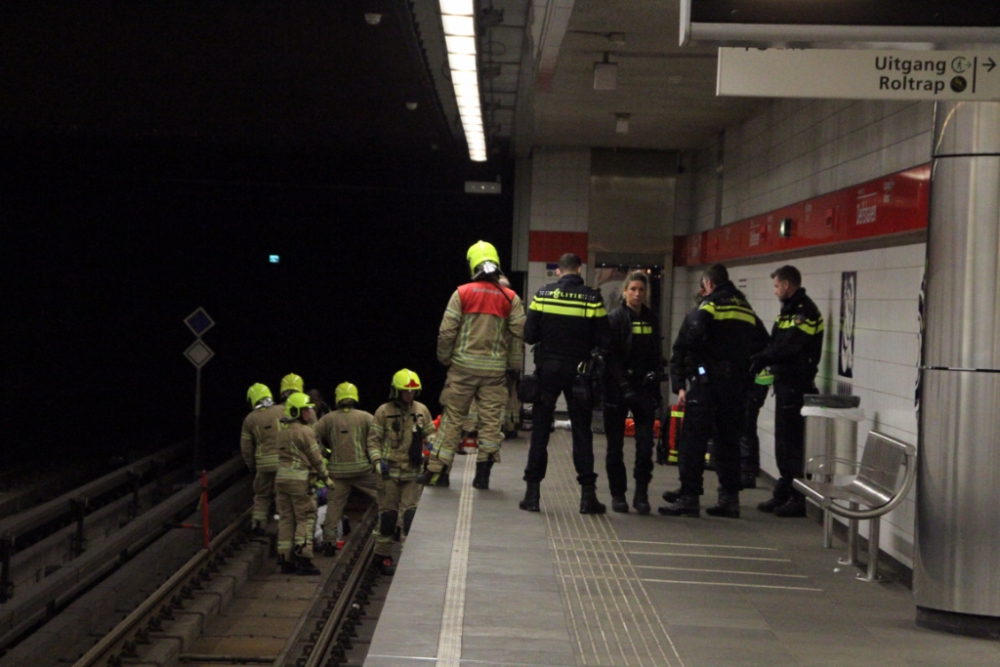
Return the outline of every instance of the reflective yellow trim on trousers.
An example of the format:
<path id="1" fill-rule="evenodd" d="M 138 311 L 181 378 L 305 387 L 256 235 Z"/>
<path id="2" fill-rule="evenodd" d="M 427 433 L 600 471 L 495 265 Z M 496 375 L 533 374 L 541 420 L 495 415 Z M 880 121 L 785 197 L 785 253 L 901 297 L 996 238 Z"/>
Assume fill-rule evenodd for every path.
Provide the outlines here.
<path id="1" fill-rule="evenodd" d="M 552 314 L 588 318 L 605 317 L 607 312 L 602 303 L 594 303 L 578 302 L 562 299 L 549 299 L 541 297 L 535 297 L 530 306 L 530 310 Z"/>
<path id="2" fill-rule="evenodd" d="M 671 411 L 671 417 L 678 418 L 683 418 L 685 413 L 682 411 Z"/>

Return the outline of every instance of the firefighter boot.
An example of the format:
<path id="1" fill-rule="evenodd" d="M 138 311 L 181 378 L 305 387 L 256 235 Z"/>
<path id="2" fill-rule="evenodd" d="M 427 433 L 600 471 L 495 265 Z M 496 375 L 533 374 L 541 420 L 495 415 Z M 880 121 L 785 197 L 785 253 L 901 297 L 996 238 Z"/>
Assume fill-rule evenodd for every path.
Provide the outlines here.
<path id="1" fill-rule="evenodd" d="M 643 515 L 648 515 L 652 509 L 648 498 L 648 484 L 639 483 L 637 482 L 632 505 L 638 514 Z"/>
<path id="2" fill-rule="evenodd" d="M 733 492 L 729 493 L 721 490 L 720 489 L 717 504 L 706 508 L 706 514 L 717 517 L 736 518 L 740 518 L 739 496 L 738 492 Z"/>
<path id="3" fill-rule="evenodd" d="M 687 494 L 685 495 L 680 495 L 675 502 L 666 505 L 658 508 L 658 513 L 667 516 L 683 516 L 700 517 L 700 505 L 698 496 Z"/>
<path id="4" fill-rule="evenodd" d="M 621 495 L 613 495 L 611 501 L 611 507 L 614 512 L 624 513 L 628 513 L 629 507 L 626 496 L 623 494 Z"/>
<path id="5" fill-rule="evenodd" d="M 519 504 L 519 508 L 526 511 L 535 512 L 540 512 L 540 482 L 527 482 L 526 494 Z"/>
<path id="6" fill-rule="evenodd" d="M 372 566 L 377 570 L 379 574 L 386 576 L 391 576 L 395 573 L 396 569 L 391 556 L 386 556 L 375 554 L 372 561 Z"/>
<path id="7" fill-rule="evenodd" d="M 580 514 L 604 514 L 606 511 L 606 506 L 599 502 L 596 493 L 596 485 L 592 484 L 581 486 Z"/>
<path id="8" fill-rule="evenodd" d="M 437 472 L 425 469 L 418 478 L 417 481 L 420 485 L 446 488 L 450 488 L 449 471 L 448 467 L 446 467 Z"/>
<path id="9" fill-rule="evenodd" d="M 260 537 L 266 535 L 266 531 L 261 521 L 256 520 L 253 521 L 252 534 L 254 536 Z"/>
<path id="10" fill-rule="evenodd" d="M 308 576 L 320 574 L 320 570 L 313 565 L 311 558 L 303 557 L 302 552 L 303 548 L 302 545 L 297 545 L 293 548 L 292 557 L 292 561 L 294 562 L 295 574 Z"/>
<path id="11" fill-rule="evenodd" d="M 492 459 L 487 461 L 478 461 L 476 464 L 476 473 L 472 484 L 475 489 L 488 490 L 489 486 L 490 472 L 493 465 Z"/>

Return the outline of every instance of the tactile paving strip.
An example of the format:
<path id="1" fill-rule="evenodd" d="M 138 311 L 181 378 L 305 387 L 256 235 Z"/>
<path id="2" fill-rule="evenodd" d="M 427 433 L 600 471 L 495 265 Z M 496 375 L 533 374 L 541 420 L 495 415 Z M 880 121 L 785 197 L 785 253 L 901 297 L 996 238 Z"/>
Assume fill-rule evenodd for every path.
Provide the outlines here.
<path id="1" fill-rule="evenodd" d="M 684 667 L 682 662 L 642 582 L 640 573 L 634 566 L 607 516 L 579 515 L 580 490 L 571 458 L 570 438 L 568 433 L 556 431 L 550 441 L 547 477 L 542 484 L 542 508 L 548 524 L 548 535 L 574 641 L 578 664 L 586 666 L 647 667 Z"/>

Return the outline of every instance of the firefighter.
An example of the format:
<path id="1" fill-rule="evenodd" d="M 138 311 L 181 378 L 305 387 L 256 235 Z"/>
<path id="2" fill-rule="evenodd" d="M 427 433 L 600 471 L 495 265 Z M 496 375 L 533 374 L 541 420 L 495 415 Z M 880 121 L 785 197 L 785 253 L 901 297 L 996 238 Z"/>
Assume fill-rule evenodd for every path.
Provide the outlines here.
<path id="1" fill-rule="evenodd" d="M 817 393 L 815 382 L 822 350 L 824 323 L 822 314 L 801 285 L 801 274 L 794 266 L 786 265 L 772 273 L 775 294 L 782 304 L 779 315 L 772 328 L 771 342 L 763 352 L 753 357 L 751 370 L 756 372 L 768 366 L 774 376 L 775 406 L 775 454 L 780 475 L 770 499 L 757 505 L 760 511 L 771 512 L 780 517 L 802 517 L 806 515 L 804 496 L 793 487 L 793 480 L 804 474 L 804 418 L 801 414 L 805 393 Z"/>
<path id="2" fill-rule="evenodd" d="M 337 528 L 340 524 L 347 501 L 353 488 L 373 498 L 377 496 L 378 481 L 367 455 L 367 444 L 373 415 L 356 407 L 359 400 L 358 389 L 353 383 L 343 382 L 335 388 L 335 409 L 319 419 L 313 427 L 322 452 L 326 455 L 328 473 L 335 481 L 335 488 L 327 492 L 327 510 L 323 526 L 324 554 L 331 557 L 335 554 Z"/>
<path id="3" fill-rule="evenodd" d="M 392 556 L 393 537 L 398 520 L 402 519 L 401 540 L 404 544 L 413 520 L 423 487 L 420 482 L 424 442 L 436 431 L 429 411 L 425 405 L 415 400 L 421 389 L 421 383 L 417 373 L 403 368 L 393 376 L 390 391 L 390 400 L 379 407 L 374 416 L 367 442 L 368 457 L 379 477 L 378 497 L 379 517 L 373 563 L 381 574 L 392 575 L 395 571 Z"/>
<path id="4" fill-rule="evenodd" d="M 707 445 L 710 438 L 714 439 L 716 467 L 720 485 L 717 504 L 706 509 L 709 516 L 739 518 L 740 462 L 739 444 L 747 393 L 753 380 L 748 371 L 751 356 L 761 351 L 768 341 L 766 329 L 744 296 L 729 279 L 726 267 L 715 263 L 704 272 L 701 282 L 705 297 L 698 310 L 688 317 L 674 344 L 673 355 L 681 368 L 687 368 L 692 377 L 686 378 L 672 370 L 672 382 L 681 409 L 685 410 L 683 444 L 679 452 L 681 487 L 678 495 L 666 494 L 668 505 L 659 508 L 659 513 L 674 516 L 699 516 Z M 691 381 L 690 391 L 685 386 L 685 381 Z"/>
<path id="5" fill-rule="evenodd" d="M 593 436 L 591 428 L 593 398 L 577 379 L 580 364 L 590 361 L 593 349 L 606 350 L 611 339 L 606 310 L 600 292 L 585 285 L 581 276 L 582 262 L 576 254 L 566 253 L 560 257 L 557 270 L 558 282 L 543 286 L 536 294 L 529 307 L 524 338 L 526 343 L 535 345 L 535 361 L 540 391 L 540 400 L 534 404 L 533 426 L 527 464 L 525 470 L 526 493 L 519 506 L 523 511 L 540 511 L 540 483 L 545 477 L 547 466 L 547 449 L 556 403 L 561 393 L 566 397 L 572 429 L 573 460 L 581 490 L 580 514 L 604 514 L 607 507 L 597 499 L 594 467 Z"/>
<path id="6" fill-rule="evenodd" d="M 279 464 L 275 484 L 279 517 L 278 554 L 282 572 L 309 575 L 319 574 L 319 570 L 312 564 L 314 530 L 317 513 L 317 501 L 311 487 L 314 481 L 324 482 L 331 491 L 335 488 L 333 482 L 329 477 L 312 428 L 308 425 L 313 419 L 313 405 L 306 394 L 294 391 L 286 397 L 284 411 L 276 444 L 278 452 Z"/>
<path id="7" fill-rule="evenodd" d="M 440 399 L 443 409 L 439 435 L 421 481 L 428 485 L 449 486 L 448 472 L 462 437 L 462 425 L 475 398 L 478 411 L 478 447 L 474 488 L 488 490 L 491 467 L 499 461 L 503 420 L 508 400 L 507 379 L 508 345 L 518 345 L 523 337 L 525 313 L 520 299 L 515 292 L 498 284 L 501 273 L 498 253 L 491 243 L 480 241 L 468 249 L 467 258 L 472 279 L 452 293 L 440 325 L 437 348 L 438 361 L 450 367 Z"/>
<path id="8" fill-rule="evenodd" d="M 508 400 L 502 426 L 505 439 L 518 438 L 518 425 L 520 417 L 521 403 L 518 396 L 518 386 L 524 363 L 524 347 L 523 340 L 514 339 L 508 330 L 507 359 L 506 381 L 508 392 Z M 502 287 L 511 288 L 510 282 L 505 275 L 498 279 Z"/>
<path id="9" fill-rule="evenodd" d="M 247 397 L 252 410 L 243 421 L 240 449 L 244 460 L 251 472 L 255 474 L 253 485 L 254 501 L 252 512 L 252 530 L 254 535 L 264 535 L 270 513 L 270 508 L 275 496 L 274 487 L 275 477 L 278 467 L 278 456 L 275 443 L 279 429 L 279 421 L 284 413 L 282 406 L 274 405 L 270 389 L 262 383 L 256 383 L 248 389 Z"/>
<path id="10" fill-rule="evenodd" d="M 287 399 L 292 393 L 303 392 L 304 382 L 302 377 L 293 373 L 289 373 L 281 379 L 280 386 L 280 394 L 278 404 L 283 405 Z"/>
<path id="11" fill-rule="evenodd" d="M 634 417 L 636 449 L 634 468 L 635 489 L 632 506 L 641 515 L 649 514 L 648 485 L 652 478 L 653 460 L 653 436 L 656 411 L 661 401 L 660 388 L 662 357 L 659 321 L 648 305 L 648 277 L 644 271 L 632 271 L 623 283 L 621 305 L 608 315 L 612 340 L 606 360 L 608 372 L 605 377 L 604 422 L 607 439 L 606 466 L 611 494 L 613 511 L 627 513 L 630 508 L 627 499 L 627 473 L 624 461 L 625 420 L 630 410 Z"/>

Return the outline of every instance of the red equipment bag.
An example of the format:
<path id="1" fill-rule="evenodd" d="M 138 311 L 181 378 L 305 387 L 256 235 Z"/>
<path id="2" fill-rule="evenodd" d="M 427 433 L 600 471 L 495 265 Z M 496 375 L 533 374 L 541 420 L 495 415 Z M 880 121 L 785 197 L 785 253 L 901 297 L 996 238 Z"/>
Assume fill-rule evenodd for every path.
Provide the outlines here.
<path id="1" fill-rule="evenodd" d="M 685 412 L 676 405 L 671 405 L 669 433 L 669 450 L 667 463 L 671 465 L 677 465 L 678 461 L 678 452 L 677 448 L 679 441 Z"/>

